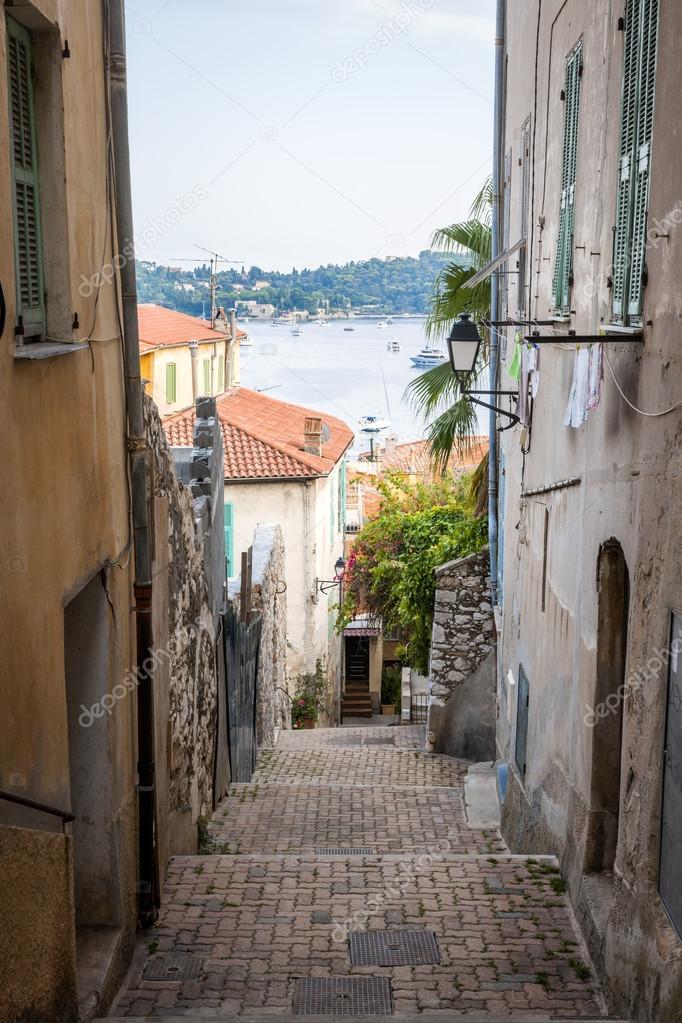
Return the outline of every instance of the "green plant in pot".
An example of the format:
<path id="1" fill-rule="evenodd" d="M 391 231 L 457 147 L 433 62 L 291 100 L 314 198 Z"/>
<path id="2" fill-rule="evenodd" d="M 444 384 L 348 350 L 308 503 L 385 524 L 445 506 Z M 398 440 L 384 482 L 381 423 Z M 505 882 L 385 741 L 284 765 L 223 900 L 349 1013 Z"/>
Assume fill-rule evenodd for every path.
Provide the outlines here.
<path id="1" fill-rule="evenodd" d="M 324 710 L 324 697 L 326 693 L 326 678 L 322 663 L 318 659 L 315 672 L 302 673 L 297 676 L 294 696 L 292 700 L 291 713 L 292 727 L 296 729 L 307 728 L 314 728 L 321 710 Z"/>
<path id="2" fill-rule="evenodd" d="M 400 665 L 385 665 L 382 670 L 381 689 L 381 695 L 382 713 L 385 715 L 393 715 L 399 712 L 401 702 L 402 668 Z"/>

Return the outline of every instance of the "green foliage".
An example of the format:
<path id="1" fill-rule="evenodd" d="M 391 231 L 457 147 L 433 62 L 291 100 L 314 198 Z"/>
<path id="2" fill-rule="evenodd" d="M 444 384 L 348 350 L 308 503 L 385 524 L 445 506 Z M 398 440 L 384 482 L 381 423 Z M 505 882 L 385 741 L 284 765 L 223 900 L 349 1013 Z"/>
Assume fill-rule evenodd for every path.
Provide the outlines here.
<path id="1" fill-rule="evenodd" d="M 378 258 L 284 273 L 253 267 L 248 271 L 231 269 L 218 273 L 217 303 L 226 307 L 252 300 L 273 305 L 282 313 L 296 309 L 314 314 L 327 303 L 330 311 L 346 311 L 351 309 L 379 314 L 427 313 L 434 279 L 447 266 L 460 265 L 467 274 L 472 257 L 460 252 L 453 261 L 453 256 L 425 250 L 416 258 L 406 257 L 384 260 Z M 136 265 L 139 301 L 151 302 L 196 316 L 209 315 L 208 266 L 187 270 L 138 261 Z"/>
<path id="2" fill-rule="evenodd" d="M 348 560 L 344 577 L 345 595 L 337 627 L 339 631 L 357 615 L 364 613 L 380 616 L 386 629 L 401 628 L 406 641 L 405 657 L 408 664 L 423 674 L 427 674 L 435 591 L 434 568 L 446 562 L 480 550 L 487 545 L 487 519 L 473 515 L 468 479 L 455 482 L 449 477 L 415 487 L 396 477 L 390 477 L 380 484 L 382 499 L 379 515 L 364 526 L 358 535 Z"/>
<path id="3" fill-rule="evenodd" d="M 304 719 L 317 720 L 321 710 L 325 709 L 324 698 L 326 694 L 327 684 L 326 676 L 322 662 L 317 659 L 315 672 L 303 673 L 296 676 L 295 693 L 292 702 L 292 727 L 297 728 L 302 728 Z"/>
<path id="4" fill-rule="evenodd" d="M 399 707 L 401 702 L 402 667 L 398 665 L 385 665 L 382 670 L 381 685 L 381 703 L 387 705 L 393 704 Z"/>

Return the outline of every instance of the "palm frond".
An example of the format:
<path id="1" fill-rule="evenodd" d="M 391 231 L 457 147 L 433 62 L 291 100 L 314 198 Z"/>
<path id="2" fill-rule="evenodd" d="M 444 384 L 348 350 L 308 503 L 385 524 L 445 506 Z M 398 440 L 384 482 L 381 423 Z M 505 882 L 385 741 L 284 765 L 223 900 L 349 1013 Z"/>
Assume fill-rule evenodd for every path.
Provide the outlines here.
<path id="1" fill-rule="evenodd" d="M 488 504 L 489 456 L 487 450 L 472 475 L 469 482 L 469 492 L 474 508 L 474 513 L 477 517 L 482 515 L 486 512 Z"/>
<path id="2" fill-rule="evenodd" d="M 438 472 L 445 473 L 452 451 L 457 448 L 465 452 L 471 444 L 473 435 L 477 432 L 477 418 L 474 405 L 467 398 L 460 398 L 447 408 L 432 422 L 427 431 L 427 440 L 429 444 L 432 463 Z"/>

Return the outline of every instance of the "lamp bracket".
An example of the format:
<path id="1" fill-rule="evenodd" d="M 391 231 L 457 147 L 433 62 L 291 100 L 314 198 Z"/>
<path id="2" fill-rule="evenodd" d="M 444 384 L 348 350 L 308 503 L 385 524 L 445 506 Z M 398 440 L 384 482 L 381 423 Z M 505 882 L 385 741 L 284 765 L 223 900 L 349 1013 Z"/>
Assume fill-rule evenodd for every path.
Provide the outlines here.
<path id="1" fill-rule="evenodd" d="M 518 398 L 518 392 L 514 391 L 487 391 L 477 390 L 473 391 L 462 389 L 460 394 L 468 396 L 472 402 L 480 406 L 496 412 L 498 414 L 507 417 L 510 421 L 509 426 L 504 429 L 508 429 L 520 422 L 519 418 L 516 414 L 484 401 L 475 395 L 484 395 L 492 397 L 502 397 L 506 396 Z"/>

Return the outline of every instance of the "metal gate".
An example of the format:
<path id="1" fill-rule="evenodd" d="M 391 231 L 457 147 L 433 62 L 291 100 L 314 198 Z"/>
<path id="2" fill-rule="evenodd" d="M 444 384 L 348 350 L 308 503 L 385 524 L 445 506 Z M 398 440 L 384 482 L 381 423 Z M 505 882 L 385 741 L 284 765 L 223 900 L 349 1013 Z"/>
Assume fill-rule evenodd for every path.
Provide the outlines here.
<path id="1" fill-rule="evenodd" d="M 669 916 L 678 933 L 682 937 L 682 874 L 680 867 L 682 860 L 682 635 L 682 617 L 673 613 L 672 618 L 667 712 L 665 738 L 660 862 L 659 873 L 659 892 Z"/>
<path id="2" fill-rule="evenodd" d="M 527 763 L 527 741 L 529 697 L 529 682 L 522 665 L 519 665 L 518 681 L 516 728 L 515 759 L 521 775 L 525 779 Z"/>
<path id="3" fill-rule="evenodd" d="M 231 781 L 236 782 L 249 782 L 255 769 L 257 752 L 256 733 L 256 689 L 262 621 L 260 616 L 252 616 L 250 621 L 242 621 L 231 606 L 223 615 L 223 626 L 227 699 L 227 716 Z"/>

